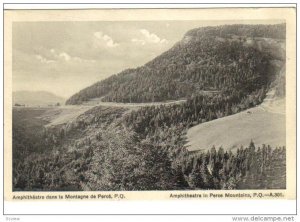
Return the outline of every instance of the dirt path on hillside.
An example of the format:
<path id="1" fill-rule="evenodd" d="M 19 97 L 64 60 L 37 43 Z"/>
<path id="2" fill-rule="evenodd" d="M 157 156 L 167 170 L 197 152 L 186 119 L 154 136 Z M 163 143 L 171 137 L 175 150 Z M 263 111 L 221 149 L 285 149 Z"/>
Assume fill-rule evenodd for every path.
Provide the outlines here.
<path id="1" fill-rule="evenodd" d="M 82 106 L 101 106 L 118 107 L 122 107 L 126 108 L 137 107 L 154 106 L 167 105 L 180 104 L 186 102 L 186 99 L 176 100 L 161 102 L 157 102 L 139 103 L 129 103 L 111 102 L 103 102 L 100 97 L 96 99 L 93 99 L 89 101 L 82 104 Z"/>
<path id="2" fill-rule="evenodd" d="M 95 99 L 92 101 L 86 102 L 85 104 L 81 105 L 71 105 L 56 107 L 52 107 L 43 114 L 40 118 L 41 118 L 49 122 L 50 123 L 45 126 L 48 127 L 66 123 L 74 120 L 79 116 L 89 110 L 97 106 L 114 107 L 121 107 L 126 108 L 130 111 L 138 109 L 142 107 L 154 106 L 167 105 L 171 105 L 184 103 L 186 101 L 185 99 L 173 101 L 160 102 L 142 103 L 126 103 L 106 102 L 102 102 L 100 97 L 100 99 Z"/>

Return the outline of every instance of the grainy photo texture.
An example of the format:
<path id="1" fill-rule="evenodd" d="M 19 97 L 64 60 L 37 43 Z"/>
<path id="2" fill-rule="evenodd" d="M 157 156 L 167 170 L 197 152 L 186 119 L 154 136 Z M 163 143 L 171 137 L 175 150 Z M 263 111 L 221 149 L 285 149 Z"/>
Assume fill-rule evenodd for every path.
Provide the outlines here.
<path id="1" fill-rule="evenodd" d="M 138 21 L 20 21 L 12 23 L 12 181 L 13 191 L 125 191 L 168 190 L 243 190 L 286 189 L 286 184 L 286 38 L 286 24 L 284 20 L 249 21 L 243 20 L 227 21 L 221 20 Z"/>

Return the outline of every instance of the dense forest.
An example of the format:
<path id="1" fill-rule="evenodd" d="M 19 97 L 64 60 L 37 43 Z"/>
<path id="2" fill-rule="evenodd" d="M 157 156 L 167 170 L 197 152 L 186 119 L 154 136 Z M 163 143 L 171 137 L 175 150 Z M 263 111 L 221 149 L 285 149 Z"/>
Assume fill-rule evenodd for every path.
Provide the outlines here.
<path id="1" fill-rule="evenodd" d="M 176 156 L 170 156 L 167 150 L 146 141 L 139 141 L 138 136 L 123 129 L 122 133 L 103 132 L 98 146 L 90 146 L 86 149 L 69 151 L 65 153 L 39 154 L 31 154 L 25 160 L 17 162 L 14 168 L 14 190 L 140 190 L 218 189 L 285 189 L 285 158 L 286 154 L 285 147 L 276 147 L 265 146 L 256 148 L 253 142 L 246 148 L 241 147 L 236 152 L 226 151 L 221 147 L 217 149 L 213 147 L 208 152 L 188 153 L 183 149 L 178 149 Z"/>
<path id="2" fill-rule="evenodd" d="M 233 89 L 248 90 L 255 90 L 263 86 L 272 81 L 272 71 L 273 67 L 270 63 L 275 55 L 266 50 L 262 50 L 255 46 L 248 44 L 248 40 L 260 38 L 274 38 L 279 40 L 285 40 L 285 24 L 279 25 L 235 25 L 199 28 L 189 31 L 181 41 L 176 44 L 169 50 L 143 66 L 135 69 L 129 69 L 108 78 L 80 91 L 67 100 L 66 104 L 79 104 L 93 98 L 102 98 L 103 101 L 126 102 L 148 102 L 174 100 L 181 98 L 185 98 L 193 94 L 205 91 L 216 91 L 225 92 Z"/>
<path id="3" fill-rule="evenodd" d="M 285 97 L 284 70 L 284 60 L 280 60 L 267 50 L 260 50 L 246 41 L 258 38 L 273 38 L 284 42 L 285 24 L 281 25 L 236 25 L 200 28 L 189 31 L 182 40 L 169 50 L 143 66 L 135 69 L 129 69 L 112 76 L 89 87 L 72 96 L 66 103 L 71 105 L 80 104 L 92 98 L 100 98 L 104 101 L 119 102 L 147 102 L 185 99 L 184 103 L 136 108 L 95 106 L 67 123 L 44 127 L 49 122 L 41 117 L 48 109 L 13 108 L 13 187 L 14 191 L 27 190 L 165 190 L 200 189 L 283 189 L 286 185 L 286 147 L 272 147 L 266 144 L 258 146 L 249 137 L 249 146 L 232 149 L 228 147 L 209 147 L 205 150 L 188 151 L 186 133 L 190 127 L 216 119 L 232 115 L 261 104 L 270 88 L 275 89 L 276 96 Z"/>
<path id="4" fill-rule="evenodd" d="M 73 122 L 51 128 L 46 128 L 34 137 L 27 137 L 26 133 L 37 130 L 41 125 L 31 126 L 14 137 L 13 185 L 15 191 L 22 190 L 148 190 L 213 189 L 274 189 L 285 188 L 285 147 L 272 147 L 265 145 L 257 148 L 251 140 L 248 147 L 230 151 L 213 147 L 204 152 L 200 151 L 190 152 L 185 147 L 185 128 L 182 123 L 168 127 L 153 127 L 152 132 L 137 133 L 131 127 L 137 122 L 126 122 L 131 114 L 125 109 L 119 108 L 96 107 L 81 115 Z M 19 155 L 24 149 L 24 145 L 32 149 L 25 154 Z M 13 118 L 20 118 L 16 110 Z M 26 121 L 32 121 L 28 117 Z M 15 123 L 14 127 L 19 127 Z"/>

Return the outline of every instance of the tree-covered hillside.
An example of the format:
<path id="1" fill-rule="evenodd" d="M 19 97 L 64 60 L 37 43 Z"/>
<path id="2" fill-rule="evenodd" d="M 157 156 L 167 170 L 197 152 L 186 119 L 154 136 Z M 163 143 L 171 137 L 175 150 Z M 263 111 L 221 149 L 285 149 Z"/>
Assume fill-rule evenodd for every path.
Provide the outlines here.
<path id="1" fill-rule="evenodd" d="M 80 116 L 74 121 L 51 128 L 43 128 L 44 122 L 40 120 L 30 124 L 37 116 L 41 116 L 45 110 L 39 109 L 33 114 L 30 109 L 15 109 L 13 113 L 13 191 L 71 191 L 78 190 L 91 191 L 116 190 L 120 191 L 127 190 L 159 190 L 240 189 L 284 189 L 286 185 L 286 147 L 272 147 L 267 145 L 257 146 L 251 141 L 248 147 L 241 147 L 235 152 L 229 151 L 221 147 L 212 147 L 202 152 L 188 152 L 184 146 L 183 128 L 180 124 L 165 129 L 158 127 L 156 133 L 139 133 L 131 129 L 129 125 L 138 123 L 138 118 L 131 123 L 126 122 L 127 110 L 123 108 L 94 107 Z M 29 134 L 35 134 L 34 138 Z"/>
<path id="2" fill-rule="evenodd" d="M 183 39 L 172 47 L 172 48 L 141 67 L 126 70 L 116 75 L 114 75 L 87 88 L 82 90 L 67 100 L 66 104 L 79 104 L 90 99 L 103 97 L 102 101 L 125 102 L 149 102 L 171 100 L 175 100 L 181 98 L 186 98 L 194 94 L 209 91 L 227 92 L 233 89 L 251 92 L 265 86 L 271 82 L 274 71 L 270 61 L 275 59 L 273 54 L 266 50 L 261 50 L 261 44 L 252 44 L 259 41 L 262 42 L 266 38 L 272 38 L 279 42 L 285 40 L 285 24 L 278 25 L 231 25 L 212 27 L 205 27 L 191 30 L 187 32 Z"/>
<path id="3" fill-rule="evenodd" d="M 174 47 L 143 66 L 135 69 L 129 69 L 84 89 L 70 98 L 66 104 L 80 104 L 92 98 L 100 98 L 104 101 L 123 102 L 146 102 L 172 100 L 186 98 L 182 103 L 166 104 L 129 108 L 123 104 L 104 106 L 75 106 L 59 107 L 60 112 L 42 108 L 30 108 L 14 107 L 13 112 L 13 191 L 30 191 L 35 190 L 47 191 L 74 190 L 167 190 L 232 189 L 284 189 L 286 185 L 286 147 L 281 145 L 256 144 L 248 133 L 249 146 L 243 147 L 238 143 L 235 150 L 231 147 L 221 146 L 204 147 L 192 151 L 188 151 L 186 131 L 193 126 L 238 113 L 260 104 L 271 96 L 268 92 L 274 91 L 272 98 L 285 97 L 285 57 L 276 52 L 285 52 L 285 25 L 232 25 L 230 26 L 208 27 L 191 30 Z M 63 116 L 65 109 L 79 108 L 88 107 L 85 111 L 65 121 L 55 121 Z M 241 130 L 249 126 L 238 123 Z M 269 42 L 265 48 L 264 42 Z M 263 130 L 258 127 L 257 131 Z"/>

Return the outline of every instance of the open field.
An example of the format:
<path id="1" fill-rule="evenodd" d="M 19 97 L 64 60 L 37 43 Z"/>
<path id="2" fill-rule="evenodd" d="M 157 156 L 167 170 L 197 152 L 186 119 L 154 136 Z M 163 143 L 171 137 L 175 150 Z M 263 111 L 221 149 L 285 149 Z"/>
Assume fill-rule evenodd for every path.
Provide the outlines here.
<path id="1" fill-rule="evenodd" d="M 90 106 L 64 106 L 60 107 L 50 108 L 39 118 L 41 118 L 48 121 L 49 123 L 45 126 L 49 126 L 62 124 L 66 123 L 75 119 L 80 115 L 93 107 Z"/>
<path id="2" fill-rule="evenodd" d="M 74 105 L 57 107 L 49 108 L 40 118 L 49 122 L 46 126 L 50 126 L 62 124 L 66 123 L 75 119 L 82 114 L 96 106 L 111 107 L 127 108 L 132 110 L 147 106 L 153 106 L 168 105 L 179 104 L 184 102 L 187 100 L 168 101 L 164 102 L 142 103 L 128 103 L 106 102 L 102 102 L 101 99 L 94 99 L 87 102 L 82 105 Z"/>
<path id="3" fill-rule="evenodd" d="M 103 102 L 98 98 L 85 103 L 82 105 L 59 106 L 55 107 L 14 107 L 15 110 L 39 110 L 39 115 L 35 115 L 34 117 L 42 120 L 46 122 L 46 127 L 51 126 L 63 124 L 75 120 L 79 116 L 89 110 L 97 106 L 127 108 L 131 110 L 135 110 L 147 106 L 151 106 L 170 105 L 183 103 L 187 100 L 181 99 L 183 100 L 169 101 L 163 102 L 141 103 L 129 103 L 107 102 Z"/>
<path id="4" fill-rule="evenodd" d="M 256 145 L 267 144 L 274 146 L 285 146 L 285 129 L 286 131 L 284 107 L 285 100 L 276 100 L 270 103 L 267 99 L 263 104 L 254 108 L 229 116 L 211 121 L 206 123 L 200 124 L 189 129 L 187 135 L 189 151 L 210 149 L 213 145 L 217 147 L 221 146 L 227 150 L 239 148 L 241 146 L 247 146 L 252 139 Z"/>

